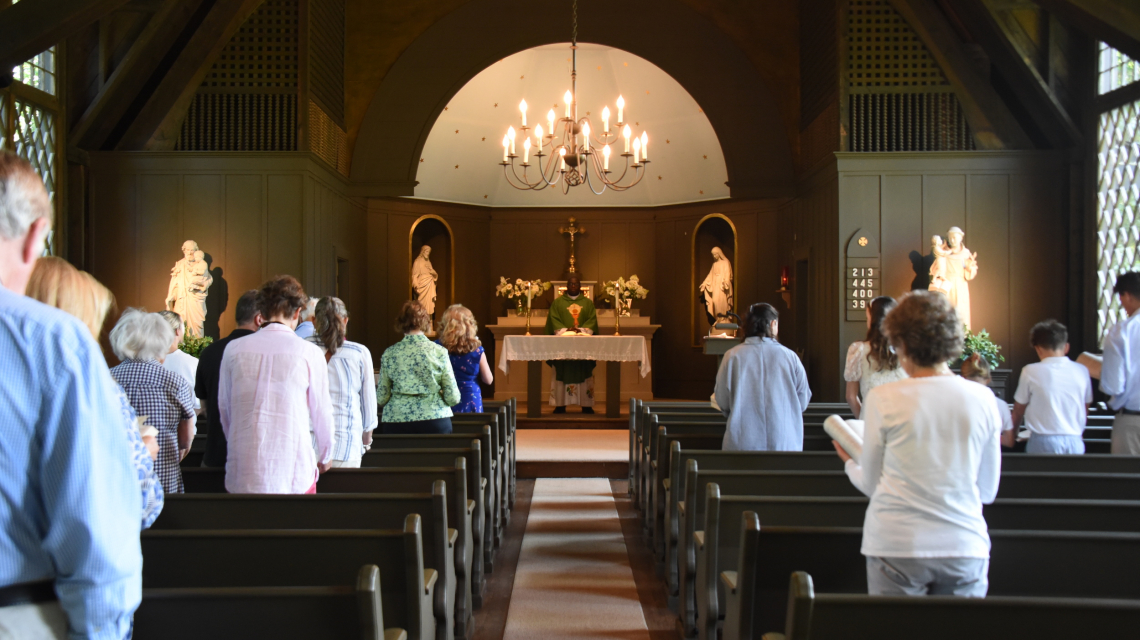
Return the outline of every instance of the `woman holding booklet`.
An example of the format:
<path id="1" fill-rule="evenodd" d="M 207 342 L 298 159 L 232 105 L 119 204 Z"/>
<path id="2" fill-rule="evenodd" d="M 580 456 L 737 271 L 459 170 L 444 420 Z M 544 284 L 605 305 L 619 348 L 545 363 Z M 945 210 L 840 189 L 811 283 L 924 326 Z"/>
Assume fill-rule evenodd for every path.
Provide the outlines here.
<path id="1" fill-rule="evenodd" d="M 981 507 L 996 498 L 1000 469 L 1000 420 L 990 389 L 953 375 L 944 364 L 960 354 L 963 344 L 962 324 L 945 295 L 920 290 L 905 297 L 883 320 L 883 329 L 909 378 L 873 388 L 864 401 L 862 450 L 853 458 L 836 442 L 836 448 L 854 485 L 871 498 L 865 518 L 862 552 L 866 557 L 869 593 L 873 595 L 950 595 L 982 597 L 987 593 L 990 542 Z M 843 440 L 858 433 L 852 429 Z"/>

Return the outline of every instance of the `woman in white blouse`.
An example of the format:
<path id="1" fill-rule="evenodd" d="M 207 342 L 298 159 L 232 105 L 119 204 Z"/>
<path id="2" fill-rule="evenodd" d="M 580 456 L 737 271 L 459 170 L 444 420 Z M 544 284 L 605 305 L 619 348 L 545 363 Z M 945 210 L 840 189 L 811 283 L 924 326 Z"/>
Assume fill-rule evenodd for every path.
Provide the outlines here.
<path id="1" fill-rule="evenodd" d="M 333 467 L 360 467 L 363 452 L 370 447 L 375 429 L 378 423 L 378 407 L 373 375 L 373 361 L 368 347 L 346 340 L 349 315 L 342 300 L 335 297 L 324 297 L 316 305 L 313 317 L 315 333 L 305 339 L 321 348 L 328 365 L 329 388 L 333 411 L 335 438 L 331 462 Z"/>
<path id="2" fill-rule="evenodd" d="M 865 340 L 852 343 L 848 351 L 844 375 L 846 382 L 846 400 L 856 419 L 861 417 L 862 401 L 866 399 L 868 392 L 879 385 L 907 378 L 906 373 L 882 332 L 881 321 L 887 313 L 896 306 L 896 301 L 888 296 L 880 296 L 873 299 L 866 310 L 868 332 Z"/>
<path id="3" fill-rule="evenodd" d="M 960 354 L 963 344 L 962 324 L 946 296 L 935 292 L 919 291 L 907 295 L 884 319 L 883 330 L 910 378 L 872 389 L 863 405 L 864 442 L 859 465 L 836 445 L 852 483 L 870 498 L 864 525 L 862 552 L 866 557 L 869 594 L 874 595 L 952 595 L 983 598 L 987 591 L 990 542 L 981 507 L 996 498 L 1000 471 L 1000 420 L 991 390 L 951 374 L 944 364 Z"/>

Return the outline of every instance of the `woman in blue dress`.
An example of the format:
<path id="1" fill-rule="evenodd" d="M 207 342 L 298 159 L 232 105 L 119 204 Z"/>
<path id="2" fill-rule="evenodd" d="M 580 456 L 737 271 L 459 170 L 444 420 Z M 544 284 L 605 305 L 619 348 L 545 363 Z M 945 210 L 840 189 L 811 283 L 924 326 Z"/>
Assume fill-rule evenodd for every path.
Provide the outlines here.
<path id="1" fill-rule="evenodd" d="M 440 322 L 438 343 L 447 349 L 461 397 L 459 404 L 451 408 L 454 413 L 479 413 L 483 411 L 481 390 L 478 382 L 489 385 L 493 382 L 493 375 L 480 341 L 477 336 L 477 324 L 471 310 L 456 303 L 445 310 Z"/>

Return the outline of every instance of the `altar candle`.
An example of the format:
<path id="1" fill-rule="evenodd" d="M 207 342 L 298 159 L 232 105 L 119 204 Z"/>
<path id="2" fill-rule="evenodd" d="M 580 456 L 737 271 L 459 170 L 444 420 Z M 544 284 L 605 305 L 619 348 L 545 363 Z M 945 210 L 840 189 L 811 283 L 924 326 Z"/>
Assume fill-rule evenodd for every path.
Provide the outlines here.
<path id="1" fill-rule="evenodd" d="M 554 127 L 555 113 L 553 109 L 550 109 L 547 115 L 550 132 L 552 136 L 554 132 Z"/>
<path id="2" fill-rule="evenodd" d="M 531 146 L 531 142 L 528 136 L 524 141 L 524 164 L 527 164 L 529 160 L 529 153 Z"/>
<path id="3" fill-rule="evenodd" d="M 529 318 L 529 313 L 531 309 L 532 297 L 532 293 L 531 282 L 526 283 L 527 289 L 527 306 L 528 316 Z"/>
<path id="4" fill-rule="evenodd" d="M 610 112 L 607 106 L 603 108 L 602 114 L 603 128 L 604 133 L 608 135 L 609 131 L 609 124 Z"/>
<path id="5" fill-rule="evenodd" d="M 527 108 L 527 104 L 524 98 L 520 103 L 519 107 L 521 112 L 521 126 L 526 127 L 527 123 L 526 116 Z"/>
<path id="6" fill-rule="evenodd" d="M 623 111 L 625 104 L 623 97 L 620 94 L 616 102 L 618 110 L 617 121 L 619 125 L 623 122 Z"/>
<path id="7" fill-rule="evenodd" d="M 589 148 L 590 128 L 588 122 L 584 122 L 582 126 L 583 146 L 584 150 L 588 152 Z"/>
<path id="8" fill-rule="evenodd" d="M 609 161 L 611 153 L 610 147 L 608 144 L 604 146 L 603 151 L 604 164 L 603 169 L 604 171 L 608 171 Z"/>
<path id="9" fill-rule="evenodd" d="M 569 90 L 564 95 L 564 99 L 566 106 L 566 118 L 571 118 L 571 109 L 573 100 L 573 96 Z"/>
<path id="10" fill-rule="evenodd" d="M 623 134 L 625 142 L 625 153 L 630 153 L 630 143 L 631 129 L 628 125 L 624 125 Z"/>
<path id="11" fill-rule="evenodd" d="M 647 150 L 648 144 L 648 139 L 647 132 L 642 131 L 641 140 L 641 145 L 642 161 L 648 161 L 648 154 Z"/>
<path id="12" fill-rule="evenodd" d="M 640 138 L 634 138 L 633 142 L 634 164 L 638 164 L 640 160 Z"/>
<path id="13" fill-rule="evenodd" d="M 516 135 L 515 130 L 512 125 L 508 130 L 507 137 L 508 135 L 510 146 L 510 154 L 513 155 L 515 154 L 515 139 Z"/>

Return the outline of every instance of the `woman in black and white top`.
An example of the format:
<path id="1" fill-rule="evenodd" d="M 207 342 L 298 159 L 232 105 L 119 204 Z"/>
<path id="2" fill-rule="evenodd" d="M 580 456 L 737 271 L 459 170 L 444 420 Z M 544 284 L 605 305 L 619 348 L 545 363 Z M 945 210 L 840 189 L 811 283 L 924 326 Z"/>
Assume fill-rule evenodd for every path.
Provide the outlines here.
<path id="1" fill-rule="evenodd" d="M 862 552 L 866 559 L 870 595 L 951 595 L 982 597 L 987 593 L 990 540 L 981 507 L 996 498 L 1000 471 L 1000 420 L 990 389 L 951 374 L 945 363 L 959 355 L 963 345 L 962 325 L 948 299 L 940 293 L 921 291 L 908 295 L 884 318 L 883 329 L 910 378 L 871 389 L 862 408 L 865 427 L 861 467 L 836 446 L 854 485 L 871 498 L 865 519 Z"/>

